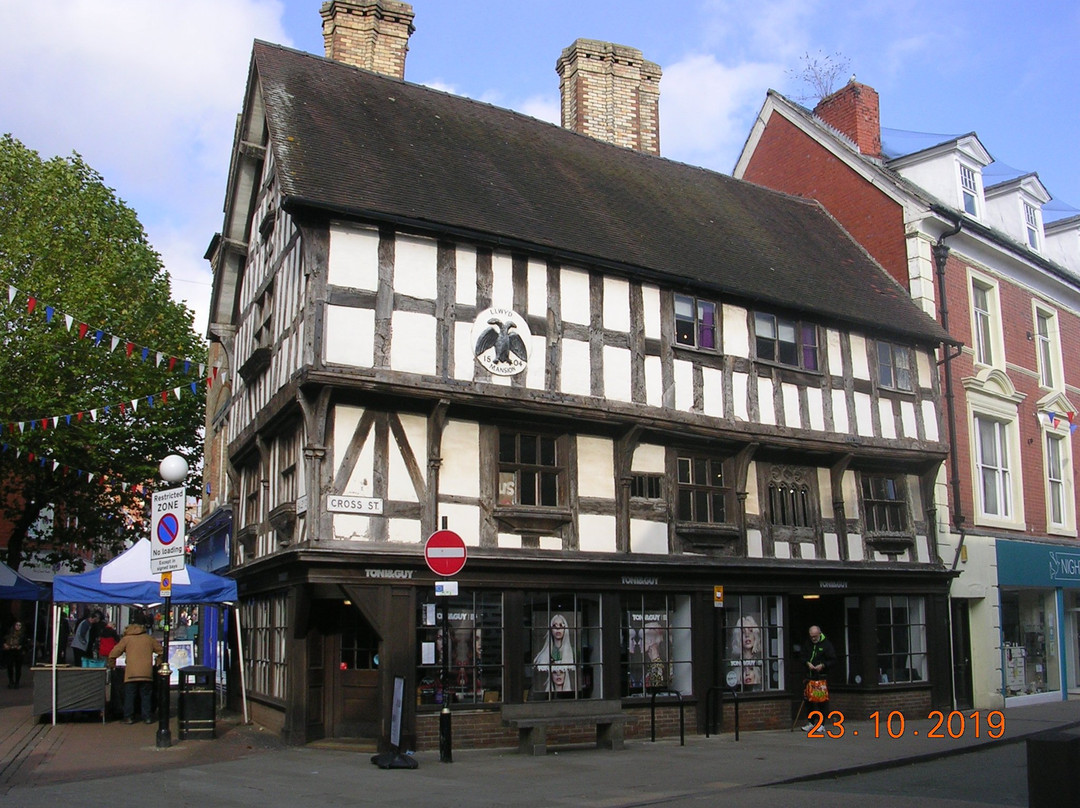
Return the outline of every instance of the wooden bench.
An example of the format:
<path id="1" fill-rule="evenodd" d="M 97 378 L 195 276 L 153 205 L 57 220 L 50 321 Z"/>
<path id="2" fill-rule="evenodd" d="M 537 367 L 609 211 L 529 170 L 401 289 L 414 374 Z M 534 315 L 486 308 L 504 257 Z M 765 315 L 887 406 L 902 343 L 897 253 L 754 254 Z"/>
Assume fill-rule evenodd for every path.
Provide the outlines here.
<path id="1" fill-rule="evenodd" d="M 516 727 L 519 732 L 519 753 L 538 756 L 545 755 L 547 751 L 546 732 L 548 725 L 596 724 L 596 748 L 619 750 L 624 748 L 624 725 L 630 718 L 623 713 L 621 703 L 617 701 L 606 701 L 578 700 L 574 701 L 557 701 L 511 705 L 504 705 L 501 712 L 504 726 Z"/>

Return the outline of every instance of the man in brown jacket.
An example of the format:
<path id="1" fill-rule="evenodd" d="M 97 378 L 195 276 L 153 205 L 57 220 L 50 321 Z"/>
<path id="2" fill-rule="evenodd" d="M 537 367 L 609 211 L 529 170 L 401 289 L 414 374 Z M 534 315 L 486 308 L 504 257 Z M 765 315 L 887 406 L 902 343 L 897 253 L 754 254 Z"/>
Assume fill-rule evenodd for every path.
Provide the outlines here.
<path id="1" fill-rule="evenodd" d="M 154 654 L 163 654 L 162 644 L 150 635 L 140 622 L 132 622 L 126 628 L 123 636 L 109 654 L 108 667 L 114 669 L 117 658 L 126 653 L 126 665 L 124 679 L 124 720 L 126 724 L 134 724 L 135 701 L 137 691 L 139 696 L 144 724 L 151 724 L 151 701 L 154 672 Z"/>

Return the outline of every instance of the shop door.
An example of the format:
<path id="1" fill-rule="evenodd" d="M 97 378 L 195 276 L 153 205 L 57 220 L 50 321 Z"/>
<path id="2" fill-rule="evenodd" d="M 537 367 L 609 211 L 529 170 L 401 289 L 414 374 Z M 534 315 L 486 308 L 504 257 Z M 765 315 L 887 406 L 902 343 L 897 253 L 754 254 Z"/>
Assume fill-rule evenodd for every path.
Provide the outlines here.
<path id="1" fill-rule="evenodd" d="M 951 603 L 952 609 L 952 632 L 955 698 L 957 708 L 963 710 L 973 708 L 973 697 L 969 605 L 967 600 L 953 599 Z"/>
<path id="2" fill-rule="evenodd" d="M 338 613 L 338 629 L 327 644 L 327 650 L 331 657 L 327 661 L 327 673 L 335 681 L 329 693 L 330 711 L 328 733 L 333 737 L 358 737 L 375 738 L 380 735 L 379 648 L 379 637 L 358 609 L 348 602 L 343 602 Z"/>

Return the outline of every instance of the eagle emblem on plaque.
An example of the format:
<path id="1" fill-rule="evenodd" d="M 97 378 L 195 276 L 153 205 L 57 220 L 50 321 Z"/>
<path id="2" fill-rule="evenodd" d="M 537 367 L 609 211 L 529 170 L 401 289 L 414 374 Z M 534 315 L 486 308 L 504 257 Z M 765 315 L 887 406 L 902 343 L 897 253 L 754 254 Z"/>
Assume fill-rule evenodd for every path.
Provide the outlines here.
<path id="1" fill-rule="evenodd" d="M 525 319 L 512 310 L 499 308 L 489 308 L 479 314 L 473 328 L 474 351 L 477 361 L 486 369 L 493 374 L 506 377 L 516 375 L 526 369 L 528 362 L 528 348 L 532 336 Z"/>

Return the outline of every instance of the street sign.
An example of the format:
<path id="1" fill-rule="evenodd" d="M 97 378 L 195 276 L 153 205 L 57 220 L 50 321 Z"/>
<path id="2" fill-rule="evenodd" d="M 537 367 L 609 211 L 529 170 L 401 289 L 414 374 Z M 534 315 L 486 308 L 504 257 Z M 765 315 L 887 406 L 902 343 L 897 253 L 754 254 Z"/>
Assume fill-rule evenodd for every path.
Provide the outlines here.
<path id="1" fill-rule="evenodd" d="M 160 598 L 171 598 L 172 594 L 172 572 L 165 572 L 161 574 L 159 594 Z"/>
<path id="2" fill-rule="evenodd" d="M 724 586 L 718 585 L 714 587 L 714 606 L 718 608 L 724 608 Z"/>
<path id="3" fill-rule="evenodd" d="M 438 575 L 447 576 L 452 576 L 460 572 L 465 565 L 467 555 L 466 546 L 463 539 L 453 531 L 447 530 L 439 530 L 432 534 L 427 541 L 425 547 L 425 559 L 430 569 Z"/>
<path id="4" fill-rule="evenodd" d="M 150 568 L 151 574 L 157 574 L 185 569 L 185 530 L 184 511 L 186 492 L 183 486 L 154 493 L 152 499 L 151 540 L 151 553 Z"/>

